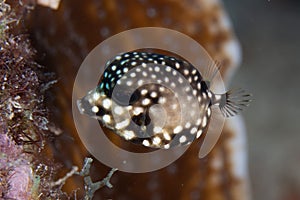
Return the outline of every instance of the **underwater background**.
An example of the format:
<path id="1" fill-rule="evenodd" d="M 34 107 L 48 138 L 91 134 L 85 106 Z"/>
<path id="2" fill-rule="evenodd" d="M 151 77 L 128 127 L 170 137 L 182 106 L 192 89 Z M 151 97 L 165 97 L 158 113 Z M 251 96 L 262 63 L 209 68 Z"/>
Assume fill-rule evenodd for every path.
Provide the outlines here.
<path id="1" fill-rule="evenodd" d="M 119 32 L 133 28 L 149 26 L 170 28 L 186 34 L 200 43 L 214 59 L 222 64 L 221 74 L 228 88 L 244 88 L 254 95 L 250 106 L 240 116 L 227 120 L 220 139 L 208 156 L 202 159 L 198 158 L 199 147 L 203 142 L 205 134 L 192 144 L 186 153 L 174 163 L 160 170 L 148 173 L 136 174 L 117 171 L 109 178 L 113 188 L 103 187 L 93 193 L 93 199 L 161 199 L 248 200 L 300 200 L 300 134 L 299 120 L 300 112 L 298 105 L 300 101 L 299 89 L 300 65 L 299 55 L 300 49 L 300 2 L 296 0 L 277 1 L 269 0 L 251 0 L 246 1 L 230 0 L 219 1 L 203 0 L 84 0 L 61 0 L 57 9 L 41 6 L 42 0 L 7 1 L 16 12 L 11 14 L 7 6 L 1 0 L 0 19 L 0 68 L 1 85 L 0 126 L 0 198 L 31 199 L 76 199 L 82 199 L 87 189 L 82 176 L 91 178 L 93 182 L 101 180 L 112 170 L 95 159 L 88 175 L 83 175 L 86 171 L 76 175 L 75 171 L 82 168 L 85 158 L 92 157 L 81 142 L 74 124 L 72 113 L 72 92 L 75 78 L 80 65 L 91 50 L 102 41 Z M 133 147 L 114 135 L 112 141 L 128 148 Z M 29 142 L 22 141 L 28 136 Z M 27 73 L 20 78 L 23 71 Z"/>
<path id="2" fill-rule="evenodd" d="M 300 36 L 300 2 L 295 0 L 285 1 L 262 1 L 258 0 L 250 1 L 243 1 L 225 0 L 225 5 L 234 25 L 235 32 L 238 37 L 243 49 L 243 61 L 240 68 L 232 81 L 232 86 L 242 84 L 240 85 L 247 88 L 254 93 L 254 101 L 247 111 L 243 113 L 247 126 L 248 147 L 249 155 L 249 165 L 253 199 L 300 199 L 299 188 L 300 190 L 300 174 L 298 170 L 300 166 L 300 148 L 299 144 L 300 138 L 299 134 L 300 130 L 299 122 L 300 110 L 298 107 L 300 98 L 299 94 L 300 60 L 298 59 L 300 47 L 299 34 Z"/>

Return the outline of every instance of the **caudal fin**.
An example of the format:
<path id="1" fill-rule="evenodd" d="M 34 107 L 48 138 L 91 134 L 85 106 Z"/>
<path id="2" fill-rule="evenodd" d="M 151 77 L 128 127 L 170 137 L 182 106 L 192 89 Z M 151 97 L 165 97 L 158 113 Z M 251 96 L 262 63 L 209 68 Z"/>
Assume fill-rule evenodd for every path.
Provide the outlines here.
<path id="1" fill-rule="evenodd" d="M 245 93 L 245 90 L 239 89 L 235 90 L 231 90 L 222 95 L 221 94 L 221 99 L 219 105 L 219 107 L 222 113 L 225 117 L 231 117 L 236 115 L 240 113 L 245 107 L 249 106 L 250 102 L 252 101 L 251 96 L 253 95 Z"/>

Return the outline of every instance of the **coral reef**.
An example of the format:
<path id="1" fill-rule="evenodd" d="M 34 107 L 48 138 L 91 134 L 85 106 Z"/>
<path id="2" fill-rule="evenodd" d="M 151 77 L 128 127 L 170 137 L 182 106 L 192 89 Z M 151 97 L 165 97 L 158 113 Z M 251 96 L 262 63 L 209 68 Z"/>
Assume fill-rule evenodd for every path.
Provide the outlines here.
<path id="1" fill-rule="evenodd" d="M 1 152 L 0 157 L 1 197 L 5 199 L 35 199 L 44 195 L 56 197 L 60 195 L 59 191 L 49 187 L 48 181 L 52 179 L 51 174 L 55 167 L 52 161 L 43 158 L 41 153 L 48 139 L 51 138 L 55 131 L 54 126 L 49 121 L 48 111 L 44 104 L 45 95 L 45 91 L 51 83 L 49 73 L 44 73 L 42 67 L 34 61 L 35 51 L 31 46 L 29 40 L 26 35 L 21 34 L 20 22 L 29 8 L 29 4 L 21 1 L 12 7 L 4 1 L 0 1 L 0 21 L 1 25 L 0 30 L 0 81 L 0 145 Z"/>
<path id="2" fill-rule="evenodd" d="M 1 153 L 0 158 L 0 171 L 1 183 L 0 188 L 1 194 L 0 194 L 2 198 L 23 199 L 29 199 L 36 193 L 35 189 L 38 189 L 32 187 L 34 183 L 34 176 L 31 165 L 30 166 L 29 161 L 27 155 L 23 152 L 21 147 L 17 145 L 9 138 L 7 134 L 4 134 L 1 130 L 0 139 L 0 149 Z"/>
<path id="3" fill-rule="evenodd" d="M 66 194 L 61 190 L 67 179 L 75 174 L 84 177 L 86 193 L 84 199 L 91 199 L 95 191 L 104 186 L 112 187 L 109 181 L 115 170 L 114 168 L 107 177 L 100 181 L 94 183 L 89 176 L 89 170 L 91 165 L 92 159 L 86 159 L 85 166 L 81 172 L 77 172 L 79 167 L 73 166 L 72 170 L 63 177 L 54 182 L 54 179 L 59 165 L 54 162 L 51 154 L 47 153 L 46 147 L 50 148 L 52 139 L 61 133 L 60 129 L 50 122 L 50 112 L 46 105 L 47 91 L 56 81 L 53 74 L 48 72 L 45 68 L 36 62 L 36 51 L 32 48 L 28 35 L 23 34 L 23 22 L 27 15 L 26 14 L 32 11 L 34 2 L 27 1 L 11 2 L 9 4 L 1 0 L 0 5 L 0 111 L 0 199 L 68 199 L 72 198 L 77 199 L 75 188 L 72 194 Z"/>

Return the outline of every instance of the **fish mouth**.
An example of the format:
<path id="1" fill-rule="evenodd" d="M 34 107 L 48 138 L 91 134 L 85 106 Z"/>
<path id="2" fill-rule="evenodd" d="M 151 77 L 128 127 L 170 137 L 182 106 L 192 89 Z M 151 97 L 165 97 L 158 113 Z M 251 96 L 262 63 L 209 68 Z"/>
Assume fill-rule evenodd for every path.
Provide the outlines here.
<path id="1" fill-rule="evenodd" d="M 87 97 L 83 97 L 82 99 L 77 100 L 77 106 L 80 113 L 83 114 L 90 116 L 93 116 L 94 112 L 93 114 L 91 110 L 92 108 L 92 106 L 86 98 Z"/>
<path id="2" fill-rule="evenodd" d="M 92 106 L 86 98 L 87 97 L 83 97 L 82 99 L 77 100 L 77 106 L 80 113 L 80 114 L 90 116 L 88 117 L 94 118 L 98 120 L 99 120 L 99 116 L 96 115 L 96 113 L 92 112 Z"/>
<path id="3" fill-rule="evenodd" d="M 77 100 L 77 106 L 80 113 L 80 114 L 84 114 L 85 109 L 82 107 L 82 99 L 78 99 L 80 100 Z"/>

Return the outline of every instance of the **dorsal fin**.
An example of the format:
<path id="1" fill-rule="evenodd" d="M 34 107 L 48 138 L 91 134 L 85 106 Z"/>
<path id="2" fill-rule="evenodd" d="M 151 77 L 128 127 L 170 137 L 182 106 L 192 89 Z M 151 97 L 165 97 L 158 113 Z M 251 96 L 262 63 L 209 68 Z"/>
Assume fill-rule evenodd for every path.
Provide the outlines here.
<path id="1" fill-rule="evenodd" d="M 211 84 L 211 83 L 216 76 L 219 71 L 221 67 L 221 63 L 219 61 L 215 60 L 216 61 L 212 61 L 208 66 L 206 71 L 204 72 L 203 77 L 203 78 L 206 83 L 209 89 Z"/>

